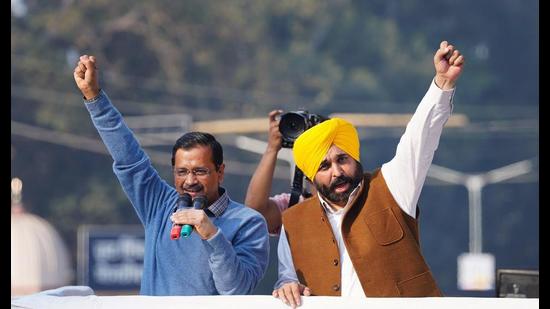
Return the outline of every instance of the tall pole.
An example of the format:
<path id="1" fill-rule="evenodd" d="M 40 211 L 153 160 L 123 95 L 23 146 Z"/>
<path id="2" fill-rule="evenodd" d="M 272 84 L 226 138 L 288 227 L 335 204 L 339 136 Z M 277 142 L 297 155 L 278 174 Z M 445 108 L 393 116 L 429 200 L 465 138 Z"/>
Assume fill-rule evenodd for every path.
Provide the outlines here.
<path id="1" fill-rule="evenodd" d="M 469 249 L 470 253 L 482 253 L 482 197 L 482 190 L 485 185 L 502 182 L 530 172 L 533 166 L 532 159 L 518 162 L 483 173 L 469 174 L 464 173 L 440 166 L 432 164 L 428 172 L 427 177 L 431 177 L 450 184 L 464 185 L 468 189 L 469 203 Z"/>
<path id="2" fill-rule="evenodd" d="M 472 253 L 482 253 L 482 218 L 481 195 L 481 190 L 486 183 L 481 175 L 474 175 L 466 178 L 466 182 L 465 184 L 468 190 L 469 196 L 469 251 Z"/>

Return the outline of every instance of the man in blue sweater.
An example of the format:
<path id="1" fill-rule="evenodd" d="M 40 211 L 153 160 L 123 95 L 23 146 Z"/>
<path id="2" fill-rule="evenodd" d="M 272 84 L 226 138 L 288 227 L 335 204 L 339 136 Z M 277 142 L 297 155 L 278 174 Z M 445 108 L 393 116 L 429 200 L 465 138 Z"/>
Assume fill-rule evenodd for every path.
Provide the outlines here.
<path id="1" fill-rule="evenodd" d="M 230 199 L 226 191 L 220 186 L 224 177 L 223 151 L 221 145 L 209 133 L 193 132 L 184 134 L 173 147 L 172 158 L 175 189 L 162 179 L 117 110 L 99 84 L 95 57 L 85 55 L 80 57 L 74 71 L 75 82 L 82 93 L 93 122 L 114 161 L 113 169 L 145 229 L 145 255 L 140 295 L 189 295 L 250 294 L 265 273 L 268 261 L 269 243 L 266 222 L 259 213 Z M 205 196 L 208 202 L 205 209 L 184 209 L 174 213 L 174 208 L 179 196 L 186 193 L 195 196 Z M 173 223 L 193 225 L 194 231 L 189 237 L 176 240 L 169 238 Z"/>

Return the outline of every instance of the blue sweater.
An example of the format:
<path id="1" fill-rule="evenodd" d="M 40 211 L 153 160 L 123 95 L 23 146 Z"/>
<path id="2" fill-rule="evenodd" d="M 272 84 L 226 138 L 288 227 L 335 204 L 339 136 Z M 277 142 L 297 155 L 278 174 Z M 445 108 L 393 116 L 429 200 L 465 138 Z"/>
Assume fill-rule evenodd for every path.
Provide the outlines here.
<path id="1" fill-rule="evenodd" d="M 145 229 L 145 253 L 140 295 L 190 295 L 247 294 L 251 293 L 263 276 L 268 265 L 269 243 L 266 220 L 256 211 L 230 200 L 227 209 L 218 217 L 209 217 L 218 228 L 218 232 L 209 240 L 203 240 L 194 232 L 190 237 L 177 240 L 170 240 L 171 221 L 169 218 L 178 197 L 177 191 L 160 177 L 131 131 L 126 125 L 117 109 L 113 106 L 105 92 L 101 91 L 99 97 L 91 101 L 85 101 L 93 122 L 114 161 L 113 169 Z"/>

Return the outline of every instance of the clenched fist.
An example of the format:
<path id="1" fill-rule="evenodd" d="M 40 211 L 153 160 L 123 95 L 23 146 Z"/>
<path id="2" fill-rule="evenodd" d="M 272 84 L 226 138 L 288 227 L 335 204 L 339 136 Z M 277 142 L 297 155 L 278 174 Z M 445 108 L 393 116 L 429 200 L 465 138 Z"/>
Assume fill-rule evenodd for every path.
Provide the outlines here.
<path id="1" fill-rule="evenodd" d="M 446 41 L 442 41 L 439 48 L 434 55 L 434 64 L 436 73 L 435 82 L 441 89 L 446 90 L 453 89 L 458 78 L 462 72 L 465 60 L 463 55 L 452 45 Z"/>
<path id="2" fill-rule="evenodd" d="M 97 71 L 96 60 L 94 56 L 82 55 L 79 60 L 74 70 L 74 78 L 76 83 L 78 87 L 81 91 L 85 99 L 89 100 L 98 96 L 100 91 Z"/>

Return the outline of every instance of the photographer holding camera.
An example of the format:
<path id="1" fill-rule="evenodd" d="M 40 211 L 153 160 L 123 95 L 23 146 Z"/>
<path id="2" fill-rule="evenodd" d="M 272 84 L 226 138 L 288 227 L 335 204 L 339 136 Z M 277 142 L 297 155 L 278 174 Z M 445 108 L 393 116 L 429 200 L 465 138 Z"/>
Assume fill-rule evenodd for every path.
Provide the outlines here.
<path id="1" fill-rule="evenodd" d="M 443 40 L 433 58 L 435 75 L 427 92 L 421 101 L 400 140 L 394 158 L 371 173 L 365 173 L 360 162 L 360 145 L 357 131 L 353 125 L 344 119 L 334 118 L 313 126 L 298 137 L 293 145 L 293 153 L 296 164 L 317 189 L 317 194 L 285 211 L 282 215 L 283 224 L 278 245 L 279 275 L 273 295 L 292 307 L 301 306 L 301 295 L 345 296 L 354 298 L 377 297 L 430 297 L 442 295 L 422 254 L 419 238 L 418 213 L 417 202 L 441 135 L 443 127 L 451 113 L 455 84 L 463 69 L 464 59 L 460 52 Z"/>
<path id="2" fill-rule="evenodd" d="M 272 181 L 278 153 L 282 147 L 291 148 L 295 139 L 310 126 L 321 120 L 321 117 L 309 117 L 301 111 L 285 113 L 281 110 L 273 110 L 268 114 L 269 123 L 268 140 L 268 144 L 264 153 L 252 177 L 248 187 L 245 200 L 245 204 L 261 213 L 267 221 L 269 233 L 273 235 L 278 235 L 280 231 L 282 223 L 281 213 L 289 207 L 291 193 L 283 193 L 272 196 L 270 196 Z M 299 202 L 312 195 L 304 192 L 299 198 Z M 303 176 L 295 181 L 302 181 Z M 313 118 L 310 123 L 309 118 Z M 281 116 L 281 120 L 277 119 Z M 285 132 L 284 136 L 281 132 Z"/>

